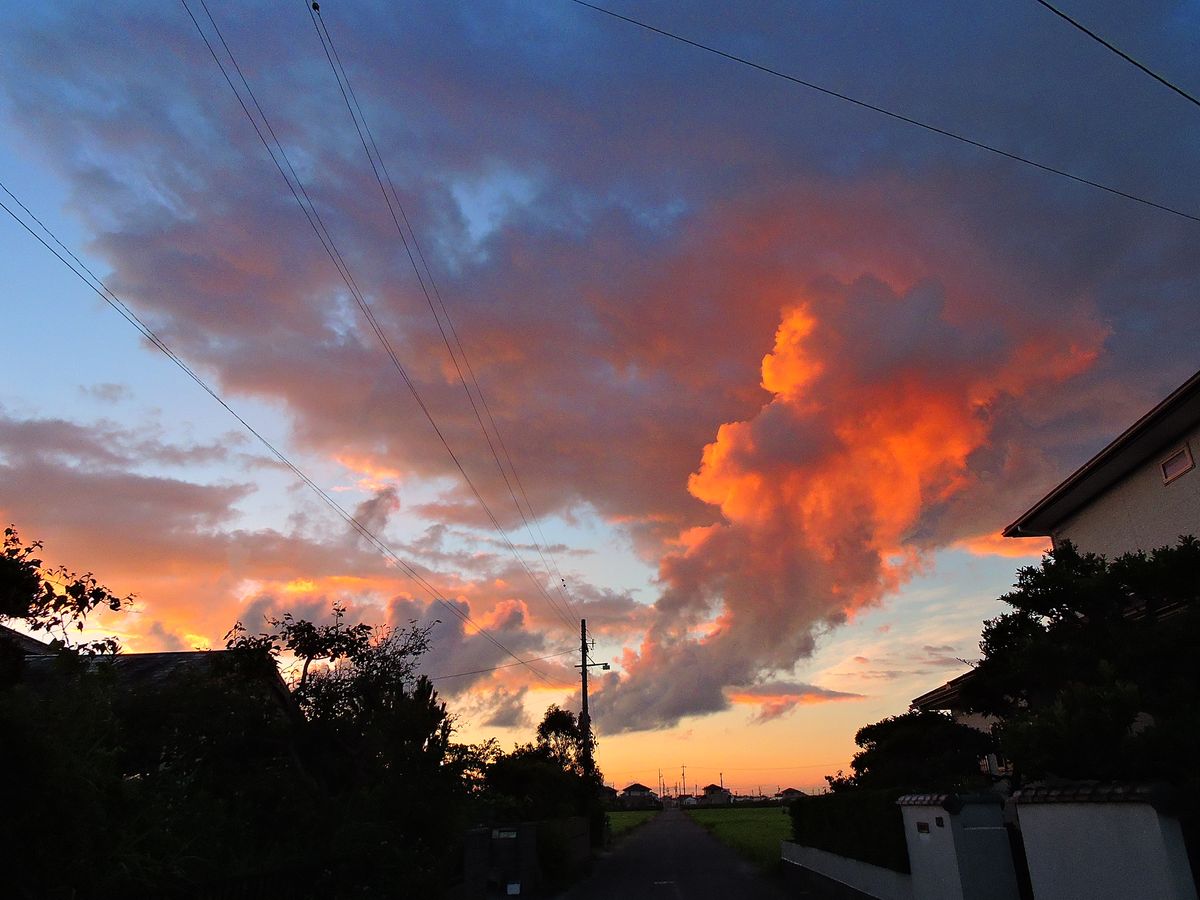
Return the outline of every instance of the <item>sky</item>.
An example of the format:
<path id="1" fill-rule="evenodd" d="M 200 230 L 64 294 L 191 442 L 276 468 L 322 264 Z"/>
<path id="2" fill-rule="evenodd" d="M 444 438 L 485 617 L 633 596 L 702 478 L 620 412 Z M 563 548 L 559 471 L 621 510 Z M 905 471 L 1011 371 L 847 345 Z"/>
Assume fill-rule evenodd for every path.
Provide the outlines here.
<path id="1" fill-rule="evenodd" d="M 999 538 L 999 531 L 1197 368 L 1200 223 L 945 138 L 564 1 L 322 4 L 321 19 L 354 92 L 348 104 L 306 3 L 0 3 L 0 181 L 35 215 L 246 422 L 389 550 L 384 554 L 8 215 L 0 216 L 0 518 L 43 543 L 46 562 L 92 571 L 136 606 L 93 623 L 133 652 L 218 647 L 237 620 L 254 630 L 283 612 L 323 619 L 337 601 L 355 621 L 434 624 L 423 665 L 456 716 L 460 740 L 526 741 L 549 703 L 578 707 L 578 619 L 594 638 L 591 708 L 606 780 L 726 785 L 745 792 L 814 787 L 851 759 L 854 732 L 965 670 L 1018 567 L 1036 562 L 1044 544 Z M 1159 204 L 1200 216 L 1200 110 L 1029 0 L 990 4 L 773 2 L 740 5 L 612 0 L 609 8 L 764 66 Z M 1200 2 L 1064 2 L 1064 10 L 1187 91 L 1200 92 Z"/>

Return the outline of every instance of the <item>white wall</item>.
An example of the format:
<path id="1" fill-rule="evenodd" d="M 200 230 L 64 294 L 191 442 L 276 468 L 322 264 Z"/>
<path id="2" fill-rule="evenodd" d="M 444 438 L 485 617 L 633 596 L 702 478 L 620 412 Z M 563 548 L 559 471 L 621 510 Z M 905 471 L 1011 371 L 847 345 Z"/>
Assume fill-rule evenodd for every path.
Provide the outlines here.
<path id="1" fill-rule="evenodd" d="M 784 840 L 781 844 L 781 856 L 784 863 L 798 865 L 880 900 L 913 900 L 918 897 L 924 900 L 924 896 L 914 893 L 910 876 L 888 869 Z"/>
<path id="2" fill-rule="evenodd" d="M 1072 803 L 1018 804 L 1018 811 L 1034 894 L 1037 900 L 1128 900 L 1132 898 L 1153 898 L 1157 900 L 1197 900 L 1178 821 L 1159 814 L 1151 805 L 1138 803 Z"/>
<path id="3" fill-rule="evenodd" d="M 1061 523 L 1055 531 L 1055 540 L 1069 539 L 1081 549 L 1113 557 L 1134 549 L 1150 550 L 1159 546 L 1175 544 L 1180 534 L 1200 534 L 1200 426 L 1185 437 L 1165 448 L 1089 505 Z M 1198 466 L 1164 486 L 1160 463 L 1186 442 Z"/>
<path id="4" fill-rule="evenodd" d="M 1017 900 L 1019 895 L 1007 831 L 1003 827 L 1003 806 L 994 802 L 967 802 L 954 814 L 939 806 L 923 805 L 903 805 L 902 810 L 912 874 L 913 895 L 922 900 Z"/>

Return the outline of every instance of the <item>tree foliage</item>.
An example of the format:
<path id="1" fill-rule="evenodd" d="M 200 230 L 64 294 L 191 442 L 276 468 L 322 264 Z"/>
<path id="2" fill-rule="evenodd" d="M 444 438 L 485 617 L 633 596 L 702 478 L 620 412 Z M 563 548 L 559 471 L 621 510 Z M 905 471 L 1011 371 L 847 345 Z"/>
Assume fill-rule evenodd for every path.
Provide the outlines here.
<path id="1" fill-rule="evenodd" d="M 440 896 L 454 878 L 462 857 L 461 838 L 468 825 L 585 815 L 602 834 L 599 772 L 584 773 L 584 733 L 574 713 L 556 706 L 548 709 L 531 742 L 504 754 L 494 740 L 471 746 L 453 743 L 453 718 L 418 664 L 430 645 L 430 627 L 411 622 L 395 627 L 348 622 L 346 606 L 335 604 L 327 622 L 315 622 L 285 613 L 254 634 L 238 622 L 227 636 L 227 651 L 201 655 L 134 690 L 121 674 L 128 657 L 65 652 L 31 667 L 17 654 L 11 678 L 0 679 L 0 769 L 8 778 L 11 815 L 0 817 L 0 845 L 17 864 L 5 869 L 4 896 L 157 897 L 283 895 L 331 897 Z M 10 527 L 0 559 L 0 615 L 68 638 L 96 608 L 122 609 L 128 604 L 87 575 L 42 568 L 39 544 L 23 545 Z M 277 664 L 293 658 L 300 669 L 287 694 Z"/>
<path id="2" fill-rule="evenodd" d="M 1194 780 L 1194 761 L 1200 749 L 1200 730 L 1194 727 L 1200 708 L 1200 546 L 1194 537 L 1182 537 L 1175 546 L 1125 554 L 1111 561 L 1064 542 L 1037 565 L 1020 569 L 1014 590 L 1002 598 L 1012 610 L 985 623 L 980 646 L 983 656 L 963 690 L 972 709 L 1001 718 L 998 734 L 1005 754 L 1013 760 L 1020 777 Z"/>
<path id="3" fill-rule="evenodd" d="M 959 790 L 976 786 L 981 782 L 980 760 L 993 749 L 991 736 L 976 729 L 956 723 L 949 716 L 936 712 L 915 710 L 865 726 L 856 733 L 855 742 L 861 749 L 851 760 L 852 775 L 825 776 L 831 790 L 838 791 L 859 788 L 871 790 L 895 789 L 916 791 Z"/>
<path id="4" fill-rule="evenodd" d="M 114 653 L 120 648 L 116 639 L 111 637 L 76 643 L 74 634 L 82 631 L 89 615 L 98 608 L 119 611 L 132 603 L 133 595 L 119 596 L 100 583 L 91 572 L 77 573 L 62 566 L 46 569 L 40 556 L 42 544 L 39 540 L 25 545 L 14 526 L 10 525 L 4 529 L 3 550 L 0 554 L 0 619 L 18 619 L 32 630 L 51 634 L 55 649 L 69 649 L 83 653 Z"/>

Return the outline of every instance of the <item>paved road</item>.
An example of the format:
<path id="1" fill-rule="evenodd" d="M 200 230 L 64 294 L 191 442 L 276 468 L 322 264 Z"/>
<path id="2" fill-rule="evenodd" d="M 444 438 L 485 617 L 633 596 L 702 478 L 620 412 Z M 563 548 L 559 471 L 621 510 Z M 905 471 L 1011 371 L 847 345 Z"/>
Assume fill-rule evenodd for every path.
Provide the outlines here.
<path id="1" fill-rule="evenodd" d="M 668 809 L 620 841 L 612 852 L 599 858 L 591 875 L 561 896 L 559 900 L 736 900 L 784 900 L 782 888 L 762 876 L 754 866 L 723 845 L 677 809 Z"/>

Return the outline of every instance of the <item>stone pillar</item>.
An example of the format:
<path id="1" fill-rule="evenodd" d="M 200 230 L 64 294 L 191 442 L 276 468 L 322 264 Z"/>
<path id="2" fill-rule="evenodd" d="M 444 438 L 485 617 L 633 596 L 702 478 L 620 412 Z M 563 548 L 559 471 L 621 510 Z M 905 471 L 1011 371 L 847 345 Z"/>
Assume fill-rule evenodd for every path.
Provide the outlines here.
<path id="1" fill-rule="evenodd" d="M 897 801 L 902 810 L 912 877 L 913 895 L 924 900 L 1020 900 L 1008 834 L 1003 824 L 1003 799 L 998 795 L 919 794 L 902 797 Z"/>

